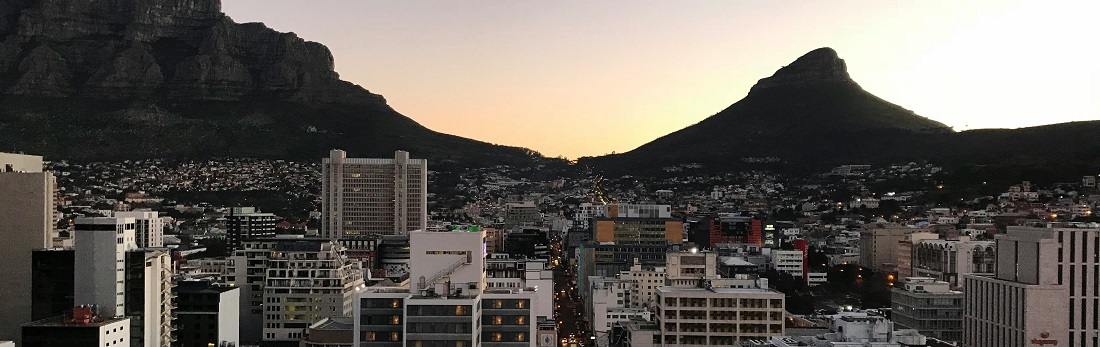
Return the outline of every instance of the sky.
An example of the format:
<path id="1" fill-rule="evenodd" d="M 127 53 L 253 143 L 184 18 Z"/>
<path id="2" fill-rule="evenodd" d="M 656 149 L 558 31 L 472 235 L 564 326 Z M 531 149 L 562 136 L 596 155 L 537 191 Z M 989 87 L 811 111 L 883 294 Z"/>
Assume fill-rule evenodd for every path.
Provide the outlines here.
<path id="1" fill-rule="evenodd" d="M 549 156 L 581 157 L 626 152 L 652 140 L 701 121 L 744 97 L 753 84 L 810 50 L 832 46 L 847 63 L 850 75 L 868 92 L 959 130 L 986 128 L 1013 128 L 1100 118 L 1100 20 L 1100 1 L 949 0 L 718 1 L 578 0 L 421 1 L 329 0 L 311 1 L 223 0 L 223 11 L 238 22 L 263 22 L 272 28 L 325 44 L 332 51 L 340 77 L 384 96 L 393 108 L 433 130 L 498 144 L 531 148 Z"/>

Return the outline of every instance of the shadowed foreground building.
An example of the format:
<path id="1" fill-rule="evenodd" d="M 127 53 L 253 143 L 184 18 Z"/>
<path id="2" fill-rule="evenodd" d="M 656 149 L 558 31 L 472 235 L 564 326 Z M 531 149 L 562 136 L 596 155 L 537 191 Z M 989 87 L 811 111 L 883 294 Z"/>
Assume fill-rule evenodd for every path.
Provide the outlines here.
<path id="1" fill-rule="evenodd" d="M 80 306 L 72 309 L 69 315 L 47 318 L 22 325 L 21 330 L 23 336 L 21 347 L 113 347 L 117 346 L 124 347 L 130 345 L 130 318 L 122 317 L 107 318 L 96 315 L 93 308 L 89 306 Z"/>
<path id="2" fill-rule="evenodd" d="M 240 288 L 236 287 L 215 284 L 207 281 L 180 281 L 173 291 L 176 295 L 177 306 L 174 312 L 176 316 L 174 323 L 174 332 L 175 340 L 172 345 L 180 347 L 201 346 L 214 346 L 221 347 L 240 346 Z"/>
<path id="3" fill-rule="evenodd" d="M 950 290 L 950 283 L 926 277 L 912 277 L 903 279 L 901 285 L 893 288 L 891 298 L 891 318 L 898 328 L 914 329 L 926 336 L 948 341 L 957 342 L 962 340 L 962 330 L 963 292 Z"/>

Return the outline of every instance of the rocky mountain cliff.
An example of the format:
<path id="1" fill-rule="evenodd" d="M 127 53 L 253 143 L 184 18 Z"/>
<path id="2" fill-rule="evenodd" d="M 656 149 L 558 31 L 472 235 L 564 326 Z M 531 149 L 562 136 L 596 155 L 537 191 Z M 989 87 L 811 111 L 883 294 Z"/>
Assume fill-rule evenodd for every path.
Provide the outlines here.
<path id="1" fill-rule="evenodd" d="M 236 23 L 222 12 L 220 0 L 5 0 L 0 3 L 0 106 L 0 130 L 15 136 L 0 137 L 0 150 L 37 153 L 56 158 L 127 158 L 157 156 L 291 156 L 322 157 L 332 147 L 348 148 L 355 155 L 391 155 L 394 149 L 408 149 L 418 156 L 439 159 L 503 161 L 526 161 L 538 156 L 524 149 L 503 147 L 433 132 L 390 108 L 383 97 L 356 85 L 339 79 L 331 52 L 321 44 L 273 30 L 260 23 Z"/>
<path id="2" fill-rule="evenodd" d="M 661 137 L 627 153 L 580 159 L 579 163 L 607 170 L 629 172 L 659 169 L 664 166 L 686 163 L 702 163 L 715 171 L 761 166 L 760 162 L 773 163 L 766 166 L 807 173 L 841 164 L 882 163 L 927 160 L 942 164 L 995 166 L 1006 162 L 1015 165 L 1067 168 L 1067 163 L 1081 167 L 1100 168 L 1100 142 L 1084 134 L 1100 130 L 1100 121 L 1085 122 L 1010 130 L 979 130 L 956 133 L 945 125 L 879 98 L 861 88 L 848 74 L 845 62 L 831 48 L 820 48 L 806 54 L 754 85 L 745 98 L 696 124 Z M 1063 170 L 1065 174 L 1076 175 L 1073 171 Z"/>

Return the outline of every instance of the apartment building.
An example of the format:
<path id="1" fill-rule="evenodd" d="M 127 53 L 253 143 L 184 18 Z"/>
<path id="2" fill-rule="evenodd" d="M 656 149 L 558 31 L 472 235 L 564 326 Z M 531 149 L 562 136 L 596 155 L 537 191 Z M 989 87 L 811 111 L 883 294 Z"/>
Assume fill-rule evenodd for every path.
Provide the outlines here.
<path id="1" fill-rule="evenodd" d="M 707 286 L 694 288 L 664 287 L 658 288 L 656 296 L 657 306 L 654 319 L 660 330 L 661 342 L 662 346 L 703 345 L 730 346 L 747 339 L 767 339 L 771 337 L 784 335 L 784 294 L 767 288 L 719 288 Z"/>
<path id="2" fill-rule="evenodd" d="M 263 342 L 296 342 L 304 337 L 305 329 L 310 325 L 325 318 L 347 316 L 353 312 L 355 291 L 363 288 L 362 269 L 355 263 L 349 261 L 343 247 L 338 242 L 314 240 L 287 240 L 276 243 L 266 260 L 266 273 L 263 289 Z"/>
<path id="3" fill-rule="evenodd" d="M 974 241 L 963 235 L 959 240 L 924 240 L 915 244 L 913 250 L 913 264 L 912 271 L 915 277 L 929 277 L 950 283 L 952 287 L 957 288 L 964 284 L 960 279 L 963 274 L 991 274 L 995 271 L 996 259 L 996 244 L 992 241 Z"/>
<path id="4" fill-rule="evenodd" d="M 227 245 L 230 250 L 238 250 L 242 248 L 245 241 L 261 238 L 269 238 L 275 236 L 275 227 L 277 218 L 274 214 L 261 212 L 254 207 L 231 207 L 225 217 L 226 221 L 226 237 Z"/>
<path id="5" fill-rule="evenodd" d="M 116 211 L 113 216 L 121 218 L 134 218 L 135 222 L 135 231 L 136 243 L 139 248 L 154 248 L 163 247 L 163 231 L 164 223 L 157 211 Z"/>
<path id="6" fill-rule="evenodd" d="M 486 289 L 487 281 L 483 231 L 456 230 L 452 231 L 415 231 L 410 233 L 411 259 L 411 284 L 407 287 L 367 287 L 359 292 L 353 316 L 355 328 L 353 346 L 529 346 L 534 344 L 537 328 L 536 309 L 542 288 L 504 288 Z"/>

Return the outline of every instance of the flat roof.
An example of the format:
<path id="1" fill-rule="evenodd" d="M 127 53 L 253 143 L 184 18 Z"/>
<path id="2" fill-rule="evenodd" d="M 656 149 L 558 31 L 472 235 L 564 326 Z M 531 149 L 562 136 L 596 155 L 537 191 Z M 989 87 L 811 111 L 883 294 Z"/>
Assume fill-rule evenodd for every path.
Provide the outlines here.
<path id="1" fill-rule="evenodd" d="M 99 327 L 130 320 L 129 318 L 123 316 L 111 318 L 99 318 L 95 321 L 86 324 L 78 323 L 64 323 L 64 316 L 60 315 L 53 317 L 47 318 L 23 324 L 24 327 L 71 327 L 75 328 L 90 327 Z"/>
<path id="2" fill-rule="evenodd" d="M 755 288 L 704 288 L 694 287 L 690 288 L 662 286 L 657 288 L 658 291 L 670 293 L 695 293 L 710 292 L 722 294 L 782 294 L 782 293 L 771 289 Z"/>

